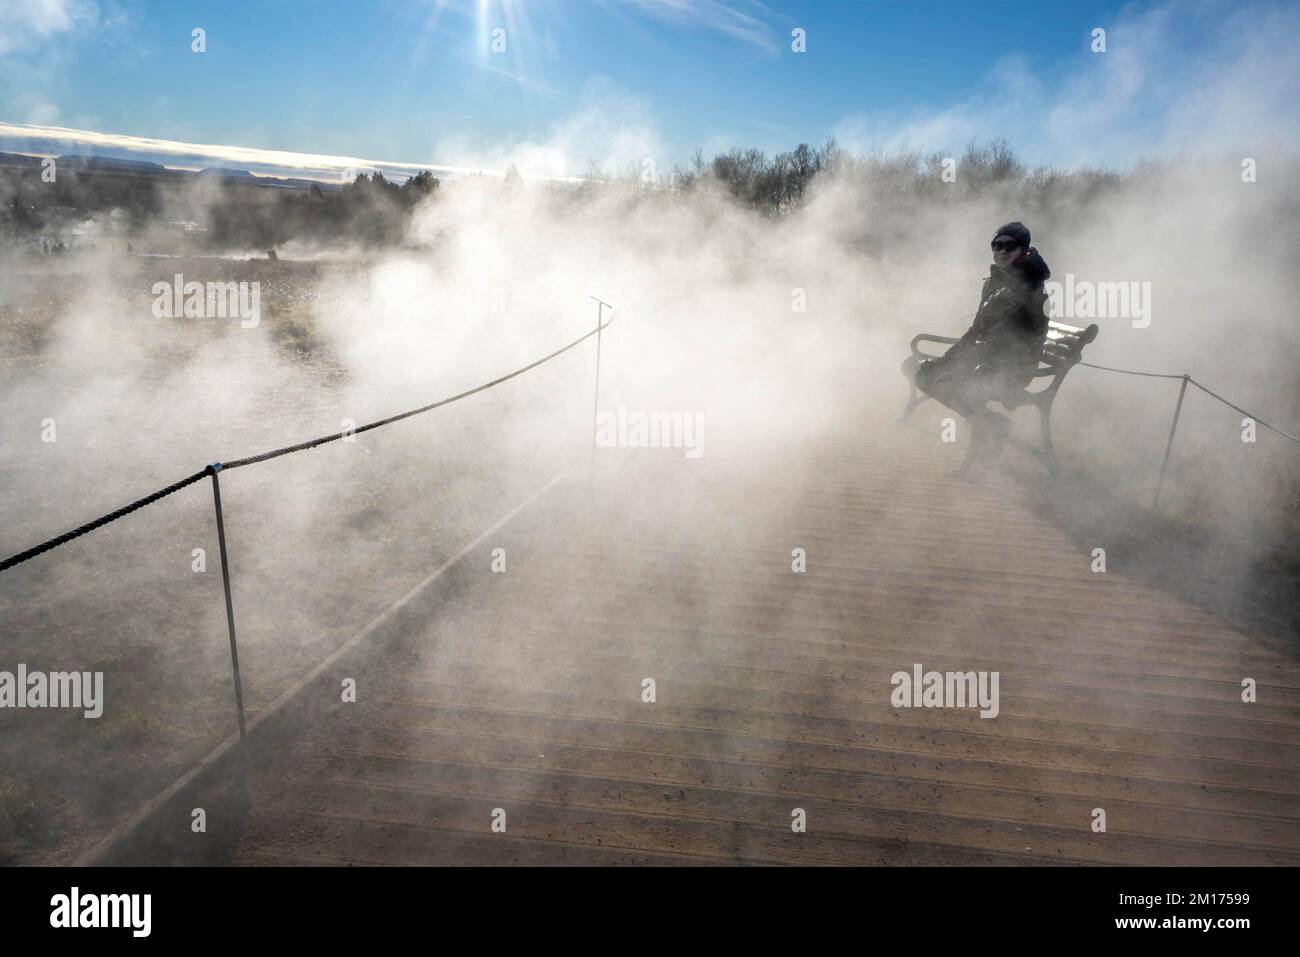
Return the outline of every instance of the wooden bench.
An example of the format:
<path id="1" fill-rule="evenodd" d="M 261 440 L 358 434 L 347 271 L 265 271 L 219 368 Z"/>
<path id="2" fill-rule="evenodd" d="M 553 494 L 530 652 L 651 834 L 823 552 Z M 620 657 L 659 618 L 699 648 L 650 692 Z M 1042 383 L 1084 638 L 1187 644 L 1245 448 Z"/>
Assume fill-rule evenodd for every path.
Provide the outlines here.
<path id="1" fill-rule="evenodd" d="M 1050 428 L 1052 403 L 1067 373 L 1081 358 L 1083 348 L 1095 339 L 1100 329 L 1094 323 L 1085 328 L 1050 320 L 1034 380 L 1051 379 L 1046 387 L 1033 392 L 1028 386 L 1021 391 L 1013 405 L 1001 402 L 1009 411 L 1024 405 L 1034 404 L 1040 413 L 1041 448 L 1013 439 L 1013 443 L 1036 455 L 1053 474 L 1059 471 Z M 918 344 L 926 342 L 950 345 L 959 340 L 953 338 L 920 333 L 911 342 L 912 355 L 917 361 L 938 357 L 921 352 Z M 905 422 L 920 404 L 931 397 L 919 391 L 912 381 L 910 398 L 901 419 Z M 965 471 L 973 459 L 973 445 L 958 472 Z"/>

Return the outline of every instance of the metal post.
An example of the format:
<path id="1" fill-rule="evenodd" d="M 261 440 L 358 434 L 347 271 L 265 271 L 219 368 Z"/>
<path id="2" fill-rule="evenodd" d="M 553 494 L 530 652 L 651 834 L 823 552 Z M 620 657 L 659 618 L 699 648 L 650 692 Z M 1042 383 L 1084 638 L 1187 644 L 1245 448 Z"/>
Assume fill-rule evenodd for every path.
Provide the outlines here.
<path id="1" fill-rule="evenodd" d="M 1154 509 L 1158 507 L 1162 486 L 1174 439 L 1188 382 L 1190 377 L 1185 374 L 1183 376 L 1176 408 L 1159 475 L 1152 507 Z"/>
<path id="2" fill-rule="evenodd" d="M 607 304 L 593 296 L 598 305 L 596 364 L 593 409 L 593 425 L 590 467 L 590 480 L 594 482 L 595 456 L 597 444 L 597 432 L 596 428 L 598 419 L 601 351 L 601 345 L 603 309 Z"/>
<path id="3" fill-rule="evenodd" d="M 236 635 L 223 516 L 219 485 L 218 472 L 224 467 L 219 463 L 214 463 L 208 468 L 212 481 L 219 547 L 232 662 L 235 694 L 241 743 L 246 739 L 246 733 L 241 680 L 237 648 Z"/>

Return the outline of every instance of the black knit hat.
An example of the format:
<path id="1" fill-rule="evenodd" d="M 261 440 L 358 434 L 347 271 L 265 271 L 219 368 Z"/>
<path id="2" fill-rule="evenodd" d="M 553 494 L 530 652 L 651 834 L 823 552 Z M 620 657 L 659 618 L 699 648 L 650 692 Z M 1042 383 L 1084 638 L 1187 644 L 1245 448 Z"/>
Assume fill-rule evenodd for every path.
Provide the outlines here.
<path id="1" fill-rule="evenodd" d="M 1007 236 L 1017 240 L 1019 244 L 1022 248 L 1028 249 L 1031 241 L 1031 234 L 1027 227 L 1022 223 L 1018 221 L 1014 221 L 1004 225 L 997 230 L 994 235 L 995 240 L 998 236 Z"/>

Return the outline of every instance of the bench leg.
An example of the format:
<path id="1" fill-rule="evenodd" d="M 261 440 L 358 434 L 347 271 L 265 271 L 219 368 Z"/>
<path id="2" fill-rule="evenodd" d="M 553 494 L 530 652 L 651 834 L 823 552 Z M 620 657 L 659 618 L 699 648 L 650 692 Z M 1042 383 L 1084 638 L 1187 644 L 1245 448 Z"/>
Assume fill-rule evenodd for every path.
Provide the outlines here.
<path id="1" fill-rule="evenodd" d="M 960 477 L 966 474 L 980 457 L 982 449 L 982 443 L 977 440 L 974 432 L 972 432 L 971 440 L 968 444 L 967 452 L 962 462 L 953 470 L 952 475 Z"/>
<path id="2" fill-rule="evenodd" d="M 913 384 L 911 391 L 911 395 L 905 409 L 899 419 L 900 422 L 906 422 L 917 407 L 931 397 L 923 393 L 919 392 Z"/>
<path id="3" fill-rule="evenodd" d="M 929 396 L 918 389 L 916 382 L 917 374 L 920 368 L 920 358 L 915 354 L 907 357 L 903 362 L 900 370 L 909 383 L 910 395 L 908 402 L 898 422 L 906 422 L 915 409 Z"/>
<path id="4" fill-rule="evenodd" d="M 1052 401 L 1050 400 L 1039 406 L 1040 418 L 1042 456 L 1044 463 L 1052 475 L 1059 474 L 1060 470 L 1059 462 L 1056 456 L 1051 430 L 1051 421 Z"/>

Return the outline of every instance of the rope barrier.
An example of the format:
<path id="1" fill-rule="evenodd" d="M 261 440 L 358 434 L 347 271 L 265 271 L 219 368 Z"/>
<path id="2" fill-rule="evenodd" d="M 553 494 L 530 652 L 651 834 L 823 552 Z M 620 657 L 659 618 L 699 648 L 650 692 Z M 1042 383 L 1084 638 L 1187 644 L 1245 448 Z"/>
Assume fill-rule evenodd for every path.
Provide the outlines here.
<path id="1" fill-rule="evenodd" d="M 1244 410 L 1217 394 L 1195 380 L 1189 377 L 1189 382 L 1207 394 L 1240 413 L 1252 419 L 1256 424 L 1264 427 L 1288 439 L 1293 443 L 1300 444 L 1300 439 L 1264 421 L 1251 413 Z"/>
<path id="2" fill-rule="evenodd" d="M 215 463 L 177 482 L 49 540 L 8 558 L 0 562 L 0 572 L 27 561 L 125 516 L 220 471 L 265 461 L 285 455 L 317 447 L 353 434 L 369 431 L 458 401 L 506 382 L 562 355 L 614 323 L 612 318 L 567 345 L 521 368 L 476 387 L 421 407 L 376 421 L 357 428 L 325 436 L 295 445 L 224 463 Z"/>
<path id="3" fill-rule="evenodd" d="M 512 372 L 447 398 L 352 429 L 319 437 L 308 441 L 208 467 L 160 490 L 0 562 L 0 572 L 16 566 L 136 511 L 192 484 L 213 473 L 215 469 L 232 469 L 262 462 L 297 452 L 315 448 L 348 436 L 362 433 L 451 404 L 504 383 L 554 359 L 601 332 L 614 322 L 612 318 L 572 342 L 537 360 Z M 1259 425 L 1299 445 L 1300 439 L 1252 414 L 1219 395 L 1189 376 L 1123 369 L 1080 361 L 1076 364 L 1104 371 L 1144 377 L 1185 380 L 1213 398 L 1255 421 Z"/>
<path id="4" fill-rule="evenodd" d="M 1123 369 L 1099 365 L 1080 360 L 1077 364 L 1100 370 L 1145 377 L 1151 377 L 1171 379 L 1181 379 L 1185 376 L 1178 374 L 1170 374 L 1154 373 Z"/>
<path id="5" fill-rule="evenodd" d="M 227 470 L 265 461 L 296 452 L 318 447 L 351 435 L 363 433 L 458 401 L 501 384 L 545 363 L 572 349 L 610 325 L 615 320 L 611 318 L 608 322 L 594 329 L 560 349 L 513 372 L 476 387 L 430 404 L 352 429 L 321 437 L 295 445 L 224 463 Z"/>
<path id="6" fill-rule="evenodd" d="M 974 318 L 976 313 L 944 319 L 934 320 L 930 319 L 922 320 L 915 320 L 898 312 L 890 307 L 876 292 L 869 283 L 865 285 L 865 289 L 886 312 L 906 322 L 913 324 L 921 324 L 930 322 L 943 323 L 955 322 Z"/>
<path id="7" fill-rule="evenodd" d="M 1213 398 L 1242 414 L 1252 419 L 1256 424 L 1276 433 L 1296 444 L 1300 444 L 1300 439 L 1293 435 L 1265 421 L 1214 392 L 1188 375 L 1176 375 L 1145 372 L 1108 367 L 1087 362 L 1080 361 L 1076 364 L 1100 370 L 1138 376 L 1185 380 Z"/>
<path id="8" fill-rule="evenodd" d="M 208 476 L 209 470 L 205 469 L 121 508 L 0 562 L 0 572 L 26 561 L 87 533 L 112 522 L 194 483 Z"/>

